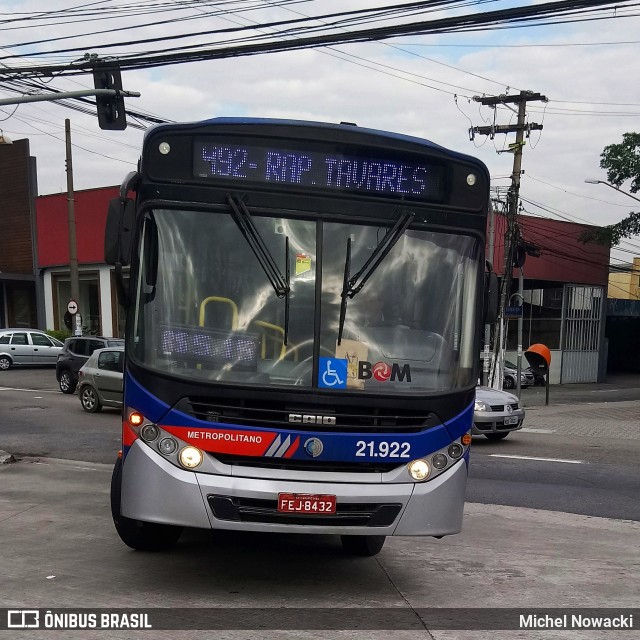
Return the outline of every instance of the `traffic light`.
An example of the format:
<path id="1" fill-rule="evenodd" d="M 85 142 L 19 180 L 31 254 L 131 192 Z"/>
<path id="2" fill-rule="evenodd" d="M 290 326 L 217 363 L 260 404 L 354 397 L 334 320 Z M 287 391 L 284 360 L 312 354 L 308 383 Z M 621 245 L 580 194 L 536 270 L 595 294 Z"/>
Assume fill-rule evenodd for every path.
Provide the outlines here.
<path id="1" fill-rule="evenodd" d="M 119 95 L 100 95 L 96 96 L 97 111 L 100 128 L 104 130 L 125 130 L 127 125 L 124 98 L 121 94 Z M 112 66 L 110 67 L 97 67 L 93 69 L 94 85 L 95 89 L 110 89 L 118 91 L 122 91 L 122 83 L 120 69 Z"/>

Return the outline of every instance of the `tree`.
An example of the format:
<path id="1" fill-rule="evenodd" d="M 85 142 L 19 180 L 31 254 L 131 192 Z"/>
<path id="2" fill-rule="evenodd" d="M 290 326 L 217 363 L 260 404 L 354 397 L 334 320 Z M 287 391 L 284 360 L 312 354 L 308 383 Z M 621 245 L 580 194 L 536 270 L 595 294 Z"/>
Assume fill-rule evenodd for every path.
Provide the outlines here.
<path id="1" fill-rule="evenodd" d="M 607 170 L 607 181 L 618 188 L 627 180 L 631 180 L 630 191 L 636 194 L 640 189 L 640 133 L 624 133 L 622 143 L 609 145 L 605 147 L 601 155 L 600 166 Z M 617 245 L 623 239 L 640 234 L 640 212 L 631 212 L 627 217 L 615 224 L 604 227 L 596 231 L 586 232 L 581 239 L 586 242 L 592 241 L 601 244 Z"/>
<path id="2" fill-rule="evenodd" d="M 632 180 L 630 188 L 631 193 L 637 193 L 640 189 L 640 133 L 625 133 L 623 136 L 623 142 L 619 144 L 614 144 L 606 146 L 601 155 L 600 167 L 607 170 L 607 177 L 608 181 L 618 188 L 627 180 Z"/>

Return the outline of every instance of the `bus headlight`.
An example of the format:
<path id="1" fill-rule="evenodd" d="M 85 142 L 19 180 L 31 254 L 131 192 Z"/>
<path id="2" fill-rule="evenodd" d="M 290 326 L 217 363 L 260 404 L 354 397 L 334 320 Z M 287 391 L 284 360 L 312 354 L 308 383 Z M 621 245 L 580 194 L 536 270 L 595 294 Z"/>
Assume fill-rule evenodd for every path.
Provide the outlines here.
<path id="1" fill-rule="evenodd" d="M 177 447 L 177 442 L 173 438 L 167 437 L 161 440 L 158 445 L 158 448 L 161 453 L 168 456 L 172 454 L 176 451 Z"/>
<path id="2" fill-rule="evenodd" d="M 203 461 L 204 457 L 202 451 L 195 447 L 191 446 L 187 446 L 180 451 L 178 457 L 180 462 L 185 468 L 190 469 L 198 467 Z"/>
<path id="3" fill-rule="evenodd" d="M 414 480 L 419 481 L 425 480 L 429 476 L 430 470 L 429 464 L 425 460 L 419 459 L 415 460 L 408 464 L 408 469 L 411 476 Z"/>
<path id="4" fill-rule="evenodd" d="M 140 431 L 141 438 L 146 442 L 151 442 L 156 441 L 160 434 L 158 427 L 153 424 L 146 424 Z"/>
<path id="5" fill-rule="evenodd" d="M 464 454 L 464 449 L 462 445 L 456 442 L 449 446 L 448 451 L 448 455 L 454 460 L 459 458 Z"/>
<path id="6" fill-rule="evenodd" d="M 444 469 L 447 466 L 448 462 L 447 456 L 441 453 L 438 453 L 432 457 L 432 463 L 435 469 L 440 470 Z"/>

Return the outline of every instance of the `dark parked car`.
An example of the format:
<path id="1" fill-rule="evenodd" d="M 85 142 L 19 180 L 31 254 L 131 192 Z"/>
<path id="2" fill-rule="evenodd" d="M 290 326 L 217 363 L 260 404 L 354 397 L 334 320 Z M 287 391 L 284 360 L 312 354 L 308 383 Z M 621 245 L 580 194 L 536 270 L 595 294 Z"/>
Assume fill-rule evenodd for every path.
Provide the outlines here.
<path id="1" fill-rule="evenodd" d="M 63 346 L 61 342 L 40 330 L 19 328 L 8 328 L 0 330 L 0 371 L 9 369 L 13 366 L 32 365 L 55 366 L 57 357 Z"/>
<path id="2" fill-rule="evenodd" d="M 88 412 L 100 412 L 103 406 L 112 407 L 122 407 L 123 390 L 124 347 L 115 347 L 95 350 L 79 372 L 78 394 L 82 408 Z"/>
<path id="3" fill-rule="evenodd" d="M 74 394 L 78 383 L 78 373 L 80 369 L 87 361 L 91 355 L 96 349 L 100 349 L 108 347 L 124 347 L 124 339 L 91 336 L 89 337 L 74 337 L 66 339 L 62 350 L 58 356 L 56 367 L 56 376 L 61 391 L 66 394 Z"/>

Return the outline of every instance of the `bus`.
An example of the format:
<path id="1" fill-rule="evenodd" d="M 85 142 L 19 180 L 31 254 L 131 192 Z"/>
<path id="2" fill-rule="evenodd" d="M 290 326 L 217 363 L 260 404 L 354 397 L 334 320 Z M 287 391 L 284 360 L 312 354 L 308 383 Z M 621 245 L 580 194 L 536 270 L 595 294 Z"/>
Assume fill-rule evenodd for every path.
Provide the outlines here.
<path id="1" fill-rule="evenodd" d="M 491 312 L 485 301 L 491 288 L 485 265 L 485 232 L 489 200 L 489 174 L 482 162 L 419 138 L 362 128 L 351 123 L 331 124 L 285 120 L 218 118 L 196 123 L 159 125 L 146 132 L 137 172 L 129 175 L 108 210 L 104 257 L 114 268 L 121 303 L 127 309 L 122 448 L 114 469 L 111 490 L 112 516 L 121 541 L 137 550 L 163 550 L 175 545 L 184 527 L 194 528 L 339 535 L 347 554 L 370 556 L 379 552 L 387 536 L 444 536 L 461 531 L 482 323 Z"/>

